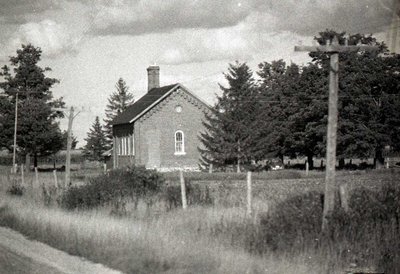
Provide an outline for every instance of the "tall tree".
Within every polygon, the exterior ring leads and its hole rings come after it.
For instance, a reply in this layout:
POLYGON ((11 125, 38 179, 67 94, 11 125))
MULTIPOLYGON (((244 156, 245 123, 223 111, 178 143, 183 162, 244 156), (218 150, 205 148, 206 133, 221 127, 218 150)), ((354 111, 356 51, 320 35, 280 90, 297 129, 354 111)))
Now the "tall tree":
POLYGON ((303 67, 298 81, 297 88, 291 99, 296 105, 295 110, 288 118, 290 125, 290 133, 286 143, 286 148, 290 156, 306 156, 310 168, 313 169, 313 156, 324 156, 325 150, 325 142, 328 107, 327 109, 328 96, 327 87, 328 77, 325 71, 315 64, 309 64, 308 66, 303 67))
MULTIPOLYGON (((398 145, 395 140, 400 132, 400 123, 398 111, 393 110, 399 108, 398 101, 400 81, 399 71, 399 55, 389 54, 384 43, 378 42, 373 36, 358 34, 348 35, 344 32, 340 33, 331 30, 327 30, 314 39, 323 44, 337 36, 340 44, 345 44, 347 39, 348 45, 365 44, 378 46, 380 50, 373 52, 357 52, 341 53, 339 61, 339 110, 337 155, 340 165, 344 165, 344 158, 363 158, 374 157, 377 163, 383 163, 382 150, 387 144, 394 147, 398 145)), ((314 63, 319 66, 328 74, 329 68, 328 56, 323 53, 310 53, 314 63)))
POLYGON ((283 60, 277 60, 270 63, 266 62, 259 64, 259 70, 257 73, 261 79, 259 84, 260 96, 260 101, 259 113, 257 121, 261 132, 258 140, 260 149, 259 151, 265 158, 278 157, 283 163, 283 156, 295 154, 287 148, 287 144, 291 137, 291 123, 289 119, 290 115, 297 112, 298 102, 293 100, 294 95, 298 90, 298 85, 300 74, 299 67, 293 63, 288 66, 283 60))
POLYGON ((234 64, 229 64, 228 73, 224 74, 229 86, 227 87, 220 85, 223 94, 217 98, 218 102, 213 108, 210 114, 206 115, 206 119, 203 123, 206 129, 205 133, 201 134, 201 139, 204 149, 200 149, 202 156, 203 164, 207 166, 212 164, 218 168, 227 164, 236 164, 239 173, 241 164, 250 164, 252 160, 256 160, 254 155, 257 151, 256 143, 257 129, 253 126, 256 119, 256 114, 258 93, 254 86, 254 81, 252 73, 246 63, 241 63, 237 62, 234 64))
POLYGON ((87 135, 87 138, 85 138, 86 144, 83 149, 83 155, 88 159, 94 161, 100 161, 104 158, 102 154, 107 150, 106 139, 105 131, 103 129, 100 123, 99 117, 97 116, 96 115, 95 121, 87 135))
MULTIPOLYGON (((17 142, 18 150, 21 154, 26 156, 28 167, 30 163, 30 155, 34 155, 34 165, 37 166, 37 157, 47 155, 55 152, 61 148, 62 144, 61 133, 56 119, 64 117, 62 111, 53 111, 54 107, 60 108, 64 106, 62 99, 54 99, 51 90, 54 84, 59 82, 57 79, 46 77, 45 73, 51 70, 49 67, 41 68, 38 64, 41 59, 41 49, 30 44, 28 44, 17 50, 17 55, 9 58, 13 71, 6 65, 1 68, 0 76, 5 80, 0 82, 0 86, 10 98, 12 104, 15 106, 17 92, 19 96, 17 138, 17 142)), ((14 128, 14 120, 15 116, 10 108, 0 110, 2 114, 9 117, 11 122, 6 124, 6 130, 0 133, 4 137, 0 139, 11 140, 13 139, 10 127, 14 128)), ((13 142, 9 141, 2 144, 10 149, 13 142)))
POLYGON ((0 150, 8 148, 11 148, 13 142, 12 138, 14 127, 14 122, 13 113, 14 107, 12 102, 8 98, 1 96, 0 99, 0 150))
POLYGON ((106 118, 104 119, 106 132, 107 144, 108 147, 112 147, 112 127, 111 123, 116 116, 120 113, 126 110, 127 107, 134 102, 134 98, 132 93, 130 92, 128 87, 123 79, 119 77, 119 79, 115 86, 117 90, 113 92, 108 99, 108 103, 105 110, 106 118))

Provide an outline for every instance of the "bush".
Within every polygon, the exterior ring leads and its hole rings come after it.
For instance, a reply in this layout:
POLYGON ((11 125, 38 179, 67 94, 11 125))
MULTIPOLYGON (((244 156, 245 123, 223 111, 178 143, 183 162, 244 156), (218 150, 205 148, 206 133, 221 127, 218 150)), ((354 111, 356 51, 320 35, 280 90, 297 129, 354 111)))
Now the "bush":
MULTIPOLYGON (((397 273, 400 269, 400 241, 399 237, 400 223, 400 185, 393 183, 380 186, 378 190, 373 190, 362 187, 353 190, 349 202, 349 213, 338 207, 330 217, 330 226, 329 237, 324 237, 324 242, 342 257, 343 262, 348 262, 356 259, 362 264, 372 260, 381 268, 386 270, 386 273, 397 273), (342 248, 347 246, 352 253, 342 253, 342 248)), ((261 217, 259 223, 253 224, 228 224, 229 232, 236 236, 242 237, 245 247, 250 251, 263 254, 271 250, 279 252, 297 249, 317 249, 321 248, 322 201, 320 192, 310 192, 305 194, 292 197, 277 205, 274 211, 261 217)))
MULTIPOLYGON (((191 183, 187 181, 185 181, 187 201, 189 205, 212 205, 214 202, 210 194, 208 186, 204 186, 203 190, 200 185, 191 183)), ((167 185, 163 190, 161 196, 161 200, 165 201, 167 205, 167 210, 171 210, 182 206, 182 202, 181 189, 180 185, 167 185)))
POLYGON ((18 184, 14 184, 7 189, 7 193, 11 195, 22 196, 25 190, 24 187, 18 184))
POLYGON ((338 230, 339 226, 341 230, 336 232, 343 234, 342 237, 355 237, 355 227, 360 235, 361 228, 367 228, 377 224, 382 225, 390 225, 393 221, 399 228, 400 214, 400 187, 394 183, 388 183, 380 187, 380 190, 375 191, 362 187, 357 188, 353 190, 349 202, 350 212, 336 211, 332 218, 338 230))
POLYGON ((277 205, 274 212, 260 217, 259 232, 253 243, 249 243, 253 249, 260 253, 264 253, 267 249, 278 250, 276 249, 285 250, 290 248, 300 240, 303 242, 307 240, 315 239, 320 232, 322 217, 322 213, 323 209, 322 204, 321 193, 314 191, 304 194, 295 196, 284 201, 277 205))
POLYGON ((159 192, 164 182, 164 178, 160 174, 153 170, 148 170, 143 167, 129 167, 131 168, 123 169, 113 170, 106 174, 95 177, 90 179, 88 184, 83 186, 69 188, 61 197, 61 205, 65 208, 69 209, 82 208, 92 208, 110 203, 114 203, 117 208, 125 198, 131 198, 137 203, 140 198, 147 197, 159 192))

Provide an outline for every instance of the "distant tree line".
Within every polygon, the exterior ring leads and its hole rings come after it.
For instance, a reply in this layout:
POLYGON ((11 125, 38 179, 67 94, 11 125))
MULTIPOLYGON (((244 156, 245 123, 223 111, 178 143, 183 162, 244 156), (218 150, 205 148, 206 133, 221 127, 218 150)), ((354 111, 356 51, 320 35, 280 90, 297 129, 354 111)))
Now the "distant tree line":
MULTIPOLYGON (((296 157, 306 157, 311 169, 313 165, 313 157, 325 157, 328 101, 329 56, 321 52, 313 52, 308 55, 313 59, 310 63, 301 67, 293 63, 287 64, 282 60, 259 63, 256 80, 247 63, 231 63, 225 76, 228 83, 227 87, 221 85, 222 94, 204 122, 206 130, 201 136, 203 147, 200 151, 202 156, 202 165, 219 167, 230 165, 252 165, 267 158, 279 158, 283 161, 283 156, 296 157)), ((344 165, 344 158, 374 158, 378 163, 383 161, 382 151, 387 145, 399 152, 400 145, 400 55, 389 53, 384 43, 377 41, 375 37, 358 34, 352 35, 326 30, 314 38, 321 45, 337 36, 340 44, 345 44, 347 39, 348 45, 365 44, 378 46, 379 50, 375 52, 344 53, 339 56, 339 110, 337 155, 340 165, 344 165)))

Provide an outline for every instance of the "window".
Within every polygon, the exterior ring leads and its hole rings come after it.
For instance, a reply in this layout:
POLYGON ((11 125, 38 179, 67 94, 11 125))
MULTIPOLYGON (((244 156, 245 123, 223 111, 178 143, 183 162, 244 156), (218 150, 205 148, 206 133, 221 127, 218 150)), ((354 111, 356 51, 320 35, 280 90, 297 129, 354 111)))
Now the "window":
POLYGON ((183 132, 179 130, 175 132, 175 155, 180 155, 185 154, 184 140, 184 136, 183 132))
POLYGON ((178 105, 175 107, 175 111, 178 113, 181 113, 182 111, 182 106, 178 105))
POLYGON ((117 142, 118 148, 117 147, 118 155, 134 155, 134 136, 132 135, 128 135, 130 136, 125 136, 118 138, 118 144, 117 142))

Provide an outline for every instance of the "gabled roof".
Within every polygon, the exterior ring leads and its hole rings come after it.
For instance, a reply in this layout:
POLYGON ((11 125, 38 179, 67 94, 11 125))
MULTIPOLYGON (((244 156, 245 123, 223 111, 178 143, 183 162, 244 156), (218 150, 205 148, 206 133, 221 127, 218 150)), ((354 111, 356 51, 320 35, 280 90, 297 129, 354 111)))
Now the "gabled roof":
POLYGON ((139 115, 159 100, 175 87, 179 84, 174 84, 172 85, 165 86, 158 88, 154 88, 147 92, 146 94, 133 104, 128 107, 125 111, 116 116, 112 122, 112 125, 114 125, 130 123, 132 119, 133 119, 139 115))
POLYGON ((185 87, 181 84, 177 83, 172 85, 165 86, 158 88, 154 88, 149 91, 135 103, 128 107, 125 111, 121 113, 113 120, 112 125, 117 125, 131 123, 138 119, 149 110, 155 106, 175 90, 179 88, 183 90, 194 98, 206 107, 209 108, 209 105, 193 94, 185 87))

